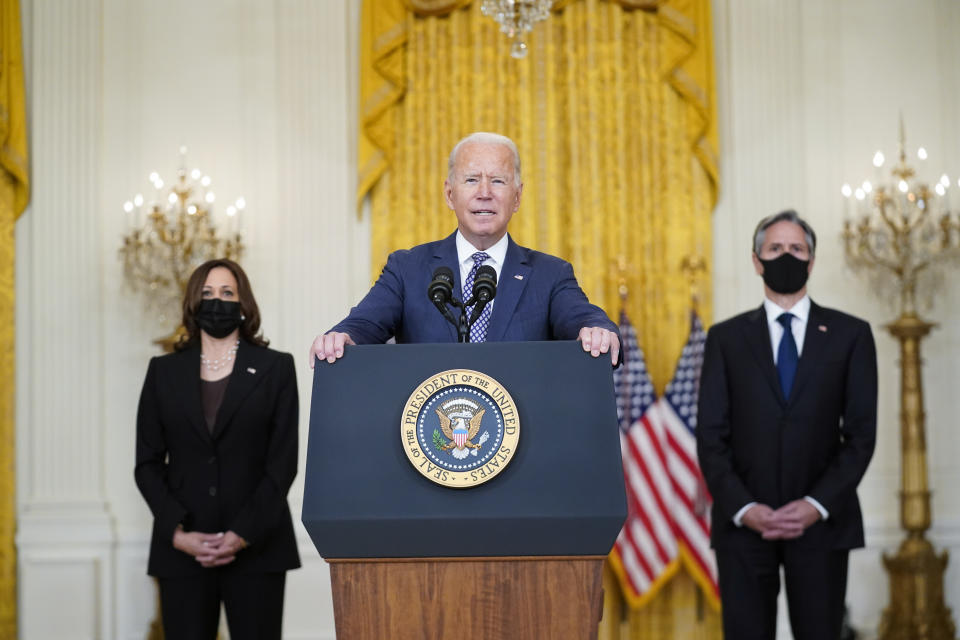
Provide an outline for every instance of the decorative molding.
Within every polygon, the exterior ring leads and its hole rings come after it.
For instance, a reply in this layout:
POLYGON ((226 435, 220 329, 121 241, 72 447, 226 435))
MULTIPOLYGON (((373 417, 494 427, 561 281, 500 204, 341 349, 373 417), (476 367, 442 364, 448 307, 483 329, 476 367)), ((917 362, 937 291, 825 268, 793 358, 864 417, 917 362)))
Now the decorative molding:
POLYGON ((47 366, 34 368, 28 385, 31 423, 26 431, 29 440, 18 444, 19 463, 29 468, 21 494, 26 502, 56 500, 102 501, 102 417, 100 305, 101 296, 99 219, 101 100, 101 2, 90 0, 67 3, 35 2, 32 8, 32 116, 31 121, 33 198, 30 211, 33 246, 17 246, 28 255, 28 287, 44 293, 30 298, 30 317, 39 324, 20 355, 47 366))
POLYGON ((111 637, 110 622, 111 606, 111 563, 108 544, 97 548, 66 548, 41 551, 22 549, 20 553, 20 595, 19 635, 23 638, 42 638, 63 637, 96 639, 111 637), (56 615, 51 615, 51 602, 56 602, 56 615))
POLYGON ((72 548, 87 545, 110 545, 114 538, 112 522, 105 510, 76 508, 70 509, 54 508, 56 509, 32 509, 20 512, 18 521, 17 544, 19 549, 44 548, 51 546, 72 548))

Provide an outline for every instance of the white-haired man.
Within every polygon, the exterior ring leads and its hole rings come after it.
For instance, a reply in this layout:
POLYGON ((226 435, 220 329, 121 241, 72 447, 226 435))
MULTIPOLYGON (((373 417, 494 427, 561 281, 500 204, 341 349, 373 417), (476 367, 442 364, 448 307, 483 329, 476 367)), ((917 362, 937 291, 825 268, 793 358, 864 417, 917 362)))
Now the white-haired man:
POLYGON ((457 217, 457 230, 446 238, 392 253, 377 282, 347 317, 328 332, 316 338, 310 349, 311 367, 315 357, 333 362, 343 354, 344 345, 383 343, 393 337, 400 343, 457 341, 457 329, 443 317, 426 296, 433 272, 439 267, 448 267, 454 273, 455 292, 469 299, 471 284, 479 267, 487 264, 497 272, 497 294, 471 330, 471 341, 523 341, 579 338, 584 349, 595 356, 609 353, 614 365, 618 362, 620 346, 617 328, 600 308, 590 304, 577 282, 571 264, 558 258, 517 245, 507 233, 508 224, 519 207, 523 188, 519 155, 513 140, 498 134, 479 132, 463 138, 451 151, 444 193, 447 204, 457 217))

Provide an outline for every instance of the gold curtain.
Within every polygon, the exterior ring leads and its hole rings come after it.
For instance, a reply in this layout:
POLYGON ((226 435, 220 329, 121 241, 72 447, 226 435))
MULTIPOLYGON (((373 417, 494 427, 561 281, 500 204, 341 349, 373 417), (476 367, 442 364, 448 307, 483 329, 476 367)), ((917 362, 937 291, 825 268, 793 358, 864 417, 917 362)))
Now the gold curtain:
POLYGON ((14 229, 16 220, 26 207, 29 197, 27 151, 27 133, 19 4, 18 0, 3 0, 0 4, 0 638, 15 638, 17 634, 17 568, 15 542, 16 509, 15 488, 15 458, 14 363, 15 352, 14 329, 14 229))
MULTIPOLYGON (((491 19, 481 15, 478 0, 365 0, 362 17, 358 204, 370 197, 373 273, 378 275, 390 251, 446 236, 457 226, 441 195, 449 150, 463 136, 478 129, 503 133, 516 141, 521 154, 525 187, 520 209, 511 222, 510 233, 518 243, 569 259, 586 294, 616 319, 622 305, 618 293, 618 263, 622 262, 629 293, 625 309, 637 328, 654 383, 662 390, 675 366, 689 329, 691 286, 682 265, 686 258, 700 259, 708 271, 698 275, 699 310, 703 319, 711 318, 711 214, 717 195, 716 136, 709 0, 559 0, 547 22, 537 24, 528 41, 529 57, 519 61, 508 56, 510 43, 491 19)), ((612 639, 642 633, 644 638, 720 638, 718 618, 688 574, 681 570, 650 603, 635 612, 608 597, 603 636, 612 639)))

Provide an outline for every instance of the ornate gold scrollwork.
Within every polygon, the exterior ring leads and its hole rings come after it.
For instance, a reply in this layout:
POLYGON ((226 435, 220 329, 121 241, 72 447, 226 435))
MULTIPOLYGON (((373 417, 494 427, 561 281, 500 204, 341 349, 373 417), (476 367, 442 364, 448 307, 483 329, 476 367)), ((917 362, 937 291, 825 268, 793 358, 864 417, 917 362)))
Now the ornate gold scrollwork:
POLYGON ((403 0, 405 6, 413 13, 420 16, 433 16, 446 14, 468 5, 473 0, 403 0))
POLYGON ((656 10, 663 4, 665 0, 616 0, 620 5, 627 9, 656 10))

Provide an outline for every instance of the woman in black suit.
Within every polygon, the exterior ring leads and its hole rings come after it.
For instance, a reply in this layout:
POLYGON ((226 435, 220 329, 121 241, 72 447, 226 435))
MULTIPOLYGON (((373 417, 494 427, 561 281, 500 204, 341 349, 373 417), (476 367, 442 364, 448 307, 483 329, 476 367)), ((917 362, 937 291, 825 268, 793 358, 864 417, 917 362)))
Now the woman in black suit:
POLYGON ((188 281, 183 304, 183 324, 187 332, 172 354, 151 359, 138 409, 135 479, 154 516, 148 571, 159 582, 163 623, 167 639, 215 639, 222 601, 233 640, 280 638, 286 571, 300 566, 291 516, 285 496, 296 474, 298 439, 298 399, 293 357, 269 349, 259 330, 260 314, 247 277, 235 262, 221 258, 199 266, 188 281))

